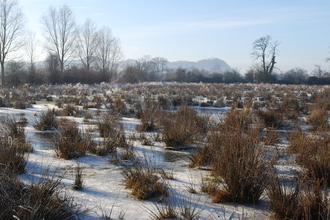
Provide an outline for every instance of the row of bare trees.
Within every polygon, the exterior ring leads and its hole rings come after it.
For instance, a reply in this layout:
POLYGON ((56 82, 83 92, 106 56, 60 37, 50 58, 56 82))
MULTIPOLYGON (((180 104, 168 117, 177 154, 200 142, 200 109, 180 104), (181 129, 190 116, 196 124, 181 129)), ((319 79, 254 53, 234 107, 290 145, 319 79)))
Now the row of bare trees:
POLYGON ((82 25, 77 25, 72 10, 67 6, 65 5, 57 9, 51 6, 48 11, 42 16, 41 20, 44 36, 47 42, 46 47, 50 54, 58 58, 60 72, 62 75, 68 63, 75 58, 79 58, 88 75, 91 72, 92 68, 97 69, 106 76, 106 80, 111 82, 116 75, 118 68, 118 61, 123 57, 119 38, 115 37, 109 27, 105 26, 99 29, 97 27, 94 21, 88 18, 82 25))
POLYGON ((128 61, 124 67, 122 68, 121 75, 121 81, 124 82, 129 83, 133 83, 149 81, 159 81, 163 80, 163 76, 167 74, 168 70, 167 66, 168 62, 167 58, 157 57, 153 58, 149 56, 145 56, 137 60, 132 61, 128 61))
MULTIPOLYGON (((57 72, 53 77, 58 78, 63 75, 65 70, 70 67, 70 62, 75 59, 79 59, 87 74, 96 70, 100 72, 105 76, 107 81, 111 81, 115 79, 118 69, 118 61, 123 57, 119 38, 115 37, 109 27, 105 26, 99 29, 95 23, 90 19, 86 19, 85 23, 81 25, 77 24, 74 14, 71 8, 66 5, 56 8, 52 6, 44 13, 40 20, 44 38, 43 48, 48 55, 47 61, 47 68, 52 66, 53 73, 57 72)), ((24 48, 29 59, 29 66, 28 68, 29 74, 33 79, 33 74, 37 74, 37 67, 35 63, 39 53, 38 48, 40 45, 34 33, 26 29, 26 20, 19 5, 18 0, 0 0, 0 55, 1 77, 2 86, 5 86, 6 80, 5 68, 9 55, 15 56, 14 53, 24 48)))

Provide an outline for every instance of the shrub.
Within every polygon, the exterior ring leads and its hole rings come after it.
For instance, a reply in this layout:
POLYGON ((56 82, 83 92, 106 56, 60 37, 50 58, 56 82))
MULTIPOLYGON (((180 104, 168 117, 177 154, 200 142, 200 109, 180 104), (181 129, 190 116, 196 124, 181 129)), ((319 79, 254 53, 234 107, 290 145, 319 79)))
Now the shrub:
POLYGON ((14 101, 13 106, 15 109, 26 109, 26 103, 22 101, 14 101))
POLYGON ((158 96, 157 99, 157 101, 161 109, 168 110, 170 110, 170 100, 169 100, 162 96, 158 96))
MULTIPOLYGON (((226 126, 235 130, 245 131, 250 129, 252 122, 253 124, 252 116, 252 112, 249 108, 245 108, 242 110, 237 110, 235 102, 232 106, 232 107, 231 111, 224 120, 211 125, 211 135, 212 133, 216 134, 220 132, 221 131, 218 131, 221 126, 226 126)), ((209 143, 208 143, 204 146, 199 146, 195 152, 191 154, 190 159, 191 163, 189 165, 190 167, 197 166, 206 166, 211 164, 213 159, 214 153, 213 145, 209 143)))
POLYGON ((196 151, 191 154, 189 158, 190 162, 189 167, 193 167, 196 166, 200 167, 203 166, 208 166, 211 164, 212 158, 212 153, 211 148, 207 145, 203 146, 205 147, 197 147, 196 151))
POLYGON ((277 220, 290 219, 294 219, 295 214, 297 211, 301 194, 301 188, 299 184, 292 182, 288 185, 282 186, 277 176, 277 174, 273 174, 270 179, 270 181, 266 191, 268 197, 270 201, 270 209, 273 214, 272 217, 277 220))
POLYGON ((168 195, 168 190, 164 182, 155 174, 157 173, 155 169, 151 167, 143 167, 140 163, 135 163, 134 167, 127 167, 122 169, 122 174, 125 179, 125 184, 126 188, 132 189, 131 194, 136 198, 140 200, 144 200, 155 197, 162 197, 168 195))
POLYGON ((113 115, 108 114, 101 116, 98 120, 98 126, 100 134, 101 137, 105 137, 102 145, 96 149, 96 153, 99 155, 106 155, 113 154, 117 152, 117 148, 126 148, 127 146, 124 130, 123 125, 120 123, 118 115, 113 115))
POLYGON ((58 121, 56 117, 54 109, 52 110, 49 109, 45 112, 40 113, 35 119, 34 126, 34 127, 39 130, 53 130, 58 128, 58 121))
POLYGON ((222 124, 225 126, 234 128, 243 131, 241 132, 248 130, 253 122, 254 122, 252 115, 252 112, 250 108, 243 108, 242 110, 238 110, 235 103, 233 103, 230 112, 222 123, 221 121, 220 124, 222 124))
POLYGON ((252 128, 250 125, 253 120, 249 110, 238 111, 234 109, 234 111, 230 113, 223 123, 211 128, 211 136, 208 144, 211 150, 212 154, 211 164, 213 173, 216 177, 221 177, 224 182, 223 187, 219 189, 213 201, 217 202, 257 203, 265 188, 268 182, 268 172, 270 165, 270 158, 267 158, 267 151, 260 144, 260 133, 258 127, 252 128))
POLYGON ((80 133, 78 128, 76 124, 74 122, 70 122, 68 121, 61 126, 59 134, 55 135, 53 140, 55 147, 55 152, 58 157, 66 159, 70 159, 80 157, 86 155, 87 151, 95 152, 96 145, 95 144, 87 133, 80 133))
POLYGON ((267 130, 265 130, 264 134, 262 138, 262 139, 266 145, 270 145, 278 143, 280 138, 280 133, 275 130, 271 129, 267 130))
POLYGON ((298 99, 292 95, 288 95, 286 96, 285 96, 280 107, 280 109, 283 115, 286 119, 290 119, 295 120, 297 119, 299 115, 301 110, 303 110, 304 109, 300 107, 300 104, 298 99))
POLYGON ((14 118, 8 117, 4 117, 0 122, 2 126, 0 133, 3 133, 4 138, 5 137, 9 137, 11 142, 14 142, 18 150, 25 152, 31 152, 33 149, 31 145, 26 142, 26 138, 24 129, 21 125, 21 124, 16 122, 14 118))
POLYGON ((289 152, 294 153, 296 157, 295 158, 297 163, 302 165, 306 170, 307 175, 315 180, 320 180, 322 184, 329 185, 330 183, 330 137, 323 137, 313 136, 305 134, 298 130, 290 136, 291 145, 289 147, 289 152))
POLYGON ((180 198, 170 198, 166 200, 163 204, 154 203, 154 207, 150 209, 148 207, 147 210, 148 210, 150 214, 150 218, 154 220, 175 219, 182 219, 193 220, 198 219, 200 218, 200 214, 203 210, 204 209, 198 207, 198 203, 193 202, 184 198, 178 197, 180 198))
POLYGON ((106 137, 110 135, 111 137, 114 133, 115 135, 119 129, 120 131, 121 125, 119 122, 119 115, 114 113, 109 112, 109 113, 103 115, 98 118, 97 126, 101 137, 106 137))
POLYGON ((141 124, 138 129, 138 132, 147 132, 156 130, 157 126, 162 117, 162 108, 161 104, 149 99, 147 99, 144 103, 144 107, 143 109, 142 105, 136 105, 136 112, 137 110, 136 117, 140 119, 141 119, 141 124))
POLYGON ((43 177, 39 182, 26 185, 17 177, 2 173, 0 177, 0 204, 1 202, 0 211, 0 219, 25 219, 29 220, 36 219, 47 219, 51 220, 62 219, 76 219, 79 212, 73 203, 73 199, 62 191, 60 185, 60 180, 56 180, 51 177, 43 177))
POLYGON ((285 219, 300 220, 329 219, 330 215, 330 201, 326 194, 328 194, 327 189, 321 189, 321 181, 311 181, 304 177, 300 179, 296 183, 292 182, 286 185, 282 185, 278 179, 278 175, 273 173, 268 187, 266 191, 270 202, 270 210, 272 213, 272 219, 279 220, 285 219))
POLYGON ((316 107, 312 108, 311 113, 308 118, 308 122, 312 125, 314 131, 319 131, 324 130, 328 128, 328 117, 329 117, 327 108, 324 106, 314 106, 316 107))
POLYGON ((133 161, 135 157, 134 149, 133 146, 129 146, 125 147, 121 152, 120 157, 121 160, 128 160, 133 161))
POLYGON ((121 115, 125 115, 127 113, 127 109, 125 104, 120 98, 116 98, 114 101, 113 105, 115 112, 116 112, 121 115))
POLYGON ((128 147, 128 146, 126 142, 124 133, 118 133, 110 137, 108 137, 104 138, 103 143, 99 146, 96 149, 96 154, 100 156, 110 155, 114 155, 117 151, 118 148, 124 148, 128 147))
POLYGON ((20 174, 25 172, 26 162, 26 157, 24 154, 24 149, 21 148, 22 145, 18 142, 14 141, 13 142, 11 138, 0 138, 0 168, 1 172, 9 173, 14 174, 20 174))
POLYGON ((83 187, 83 182, 84 184, 83 177, 82 169, 80 165, 81 164, 77 164, 77 166, 75 168, 75 179, 74 183, 72 187, 75 190, 81 190, 83 187))
POLYGON ((202 137, 204 137, 207 131, 207 121, 206 117, 197 116, 197 112, 193 109, 188 107, 181 107, 177 109, 176 113, 169 113, 165 116, 161 122, 161 124, 163 127, 162 134, 163 140, 168 148, 174 148, 178 149, 183 146, 190 144, 202 137))
POLYGON ((220 187, 220 182, 217 180, 211 180, 209 181, 202 179, 201 188, 201 192, 205 193, 212 196, 216 196, 219 191, 220 187))
POLYGON ((77 112, 77 109, 73 106, 75 105, 70 104, 66 104, 63 108, 62 113, 63 116, 76 116, 77 112))
POLYGON ((259 117, 263 122, 266 128, 267 127, 274 128, 278 128, 282 126, 283 124, 283 116, 281 112, 278 110, 269 108, 265 110, 259 110, 258 109, 257 114, 259 117))
POLYGON ((211 144, 214 156, 212 162, 213 172, 216 176, 220 176, 225 182, 223 189, 219 190, 217 195, 219 203, 220 202, 257 203, 267 184, 268 180, 268 174, 269 162, 266 157, 266 152, 259 144, 260 139, 259 132, 255 130, 251 130, 246 133, 243 133, 238 130, 233 131, 233 129, 221 129, 220 133, 212 131, 211 144))
POLYGON ((161 116, 161 111, 159 110, 146 109, 146 110, 140 112, 139 115, 139 116, 141 120, 141 124, 139 127, 138 132, 148 132, 156 130, 156 122, 161 116))

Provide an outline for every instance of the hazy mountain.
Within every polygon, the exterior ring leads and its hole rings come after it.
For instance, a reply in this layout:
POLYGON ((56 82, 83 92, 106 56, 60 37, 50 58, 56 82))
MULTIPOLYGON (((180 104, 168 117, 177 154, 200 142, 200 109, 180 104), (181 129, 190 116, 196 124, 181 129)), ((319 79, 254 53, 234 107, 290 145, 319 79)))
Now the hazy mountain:
POLYGON ((188 68, 195 67, 199 69, 203 69, 213 72, 211 71, 219 72, 223 72, 232 70, 230 66, 224 61, 220 59, 216 58, 211 58, 209 59, 204 59, 196 62, 190 61, 183 61, 169 62, 168 65, 169 68, 179 68, 177 67, 188 68))
MULTIPOLYGON (((193 68, 193 67, 197 68, 201 70, 202 69, 212 72, 221 72, 230 71, 232 70, 230 66, 224 61, 218 58, 208 58, 210 59, 205 59, 197 61, 198 62, 188 61, 180 61, 168 62, 167 67, 173 69, 175 69, 181 67, 187 69, 193 68)), ((82 65, 81 61, 77 59, 78 60, 72 60, 67 62, 68 67, 69 66, 82 66, 82 65)), ((127 59, 129 60, 120 61, 119 63, 120 69, 124 67, 126 63, 135 63, 136 60, 132 59, 127 59)), ((43 66, 46 64, 45 61, 39 61, 35 63, 39 66, 43 66)))

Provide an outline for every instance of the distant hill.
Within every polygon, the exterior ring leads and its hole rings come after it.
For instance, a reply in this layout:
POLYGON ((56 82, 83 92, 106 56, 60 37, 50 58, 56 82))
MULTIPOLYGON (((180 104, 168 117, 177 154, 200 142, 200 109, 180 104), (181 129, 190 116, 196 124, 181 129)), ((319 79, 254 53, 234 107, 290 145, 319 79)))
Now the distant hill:
MULTIPOLYGON (((224 61, 218 58, 208 58, 210 59, 205 59, 197 61, 198 62, 190 61, 180 61, 168 62, 167 67, 171 69, 176 69, 180 67, 187 69, 193 68, 193 67, 197 68, 201 70, 203 69, 212 72, 221 72, 230 71, 232 70, 230 66, 224 61)), ((124 67, 126 63, 133 63, 137 60, 131 59, 127 59, 129 60, 120 61, 119 63, 120 69, 124 67)), ((80 66, 82 65, 80 60, 76 59, 77 60, 72 60, 67 63, 70 66, 80 66)), ((44 66, 45 65, 45 61, 39 61, 35 63, 40 66, 44 66)))
POLYGON ((200 69, 204 69, 213 72, 221 72, 230 71, 232 70, 230 66, 224 61, 220 59, 216 58, 211 58, 209 59, 204 59, 196 62, 190 61, 181 61, 169 62, 168 65, 169 68, 176 68, 180 67, 185 68, 189 68, 194 67, 200 69))

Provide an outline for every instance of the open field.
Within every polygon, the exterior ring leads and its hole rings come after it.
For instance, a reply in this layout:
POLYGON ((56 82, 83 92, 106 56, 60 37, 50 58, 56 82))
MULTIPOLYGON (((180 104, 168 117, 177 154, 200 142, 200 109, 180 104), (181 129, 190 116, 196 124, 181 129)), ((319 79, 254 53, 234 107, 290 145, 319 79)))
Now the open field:
POLYGON ((5 89, 0 91, 1 144, 0 160, 3 182, 10 182, 13 187, 0 183, 0 191, 3 207, 0 211, 0 219, 170 219, 330 219, 328 189, 330 177, 329 136, 328 112, 330 108, 330 87, 326 86, 252 84, 154 83, 145 84, 47 85, 17 89, 5 89))

